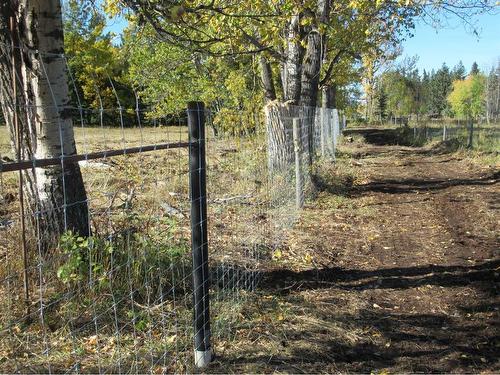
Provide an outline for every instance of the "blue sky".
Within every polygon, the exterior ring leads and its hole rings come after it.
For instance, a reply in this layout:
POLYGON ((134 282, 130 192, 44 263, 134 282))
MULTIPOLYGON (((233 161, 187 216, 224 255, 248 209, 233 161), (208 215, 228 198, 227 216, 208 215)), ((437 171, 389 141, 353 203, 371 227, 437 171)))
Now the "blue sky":
POLYGON ((420 71, 425 70, 438 69, 444 62, 452 68, 461 59, 468 71, 475 60, 482 70, 488 70, 500 57, 500 14, 495 15, 484 15, 477 18, 477 26, 479 33, 478 37, 465 29, 464 25, 455 19, 451 19, 448 26, 437 30, 431 26, 421 22, 416 26, 413 37, 403 43, 403 56, 420 56, 417 65, 420 71))

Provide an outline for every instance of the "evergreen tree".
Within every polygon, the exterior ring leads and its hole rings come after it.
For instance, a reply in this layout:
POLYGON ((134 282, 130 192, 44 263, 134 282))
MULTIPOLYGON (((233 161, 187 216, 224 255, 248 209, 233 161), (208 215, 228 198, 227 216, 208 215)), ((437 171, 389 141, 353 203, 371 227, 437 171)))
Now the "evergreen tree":
POLYGON ((471 75, 475 75, 479 74, 479 70, 478 65, 476 62, 473 62, 470 73, 471 75))
POLYGON ((429 84, 429 114, 434 117, 440 117, 444 115, 447 111, 448 107, 447 97, 451 90, 452 86, 452 78, 451 73, 449 69, 446 64, 442 64, 444 65, 431 77, 429 84))
POLYGON ((492 68, 486 80, 486 91, 485 95, 486 109, 486 118, 488 123, 492 120, 498 120, 500 113, 500 60, 499 60, 496 67, 492 68))
POLYGON ((465 78, 466 74, 465 66, 463 64, 461 60, 460 60, 458 64, 453 68, 452 79, 455 80, 462 80, 465 78))
POLYGON ((418 113, 421 114, 428 114, 429 112, 429 107, 430 87, 429 89, 430 83, 430 74, 424 69, 420 83, 419 100, 419 104, 418 113))

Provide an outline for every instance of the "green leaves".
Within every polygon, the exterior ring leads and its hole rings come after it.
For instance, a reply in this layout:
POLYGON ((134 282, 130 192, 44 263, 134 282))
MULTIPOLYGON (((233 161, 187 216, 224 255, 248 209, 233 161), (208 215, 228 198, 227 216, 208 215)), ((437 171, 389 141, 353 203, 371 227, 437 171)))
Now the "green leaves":
POLYGON ((469 117, 476 118, 485 113, 485 91, 486 77, 479 73, 471 74, 463 80, 457 80, 453 82, 453 87, 452 92, 448 95, 448 100, 455 115, 462 117, 469 117))
POLYGON ((85 270, 86 265, 84 260, 85 256, 88 251, 89 239, 74 235, 70 230, 61 236, 59 247, 62 253, 67 256, 67 260, 57 271, 57 276, 63 283, 68 284, 73 282, 82 280, 85 270))
MULTIPOLYGON (((135 99, 131 89, 126 79, 126 73, 127 69, 126 56, 122 56, 123 50, 113 44, 114 35, 110 33, 105 33, 106 20, 103 14, 87 1, 69 0, 64 10, 65 51, 73 79, 70 83, 72 102, 86 108, 113 108, 117 107, 117 100, 111 84, 111 80, 119 88, 117 93, 123 107, 135 107, 135 99)), ((90 123, 98 121, 96 117, 85 119, 90 123)))

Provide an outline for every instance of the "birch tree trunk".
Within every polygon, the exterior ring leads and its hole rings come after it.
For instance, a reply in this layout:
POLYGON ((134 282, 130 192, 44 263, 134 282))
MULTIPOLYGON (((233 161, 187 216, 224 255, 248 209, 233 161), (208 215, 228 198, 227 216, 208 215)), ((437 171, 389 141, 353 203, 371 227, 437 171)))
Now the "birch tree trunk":
POLYGON ((268 146, 268 167, 271 174, 286 169, 287 165, 292 162, 293 152, 293 145, 290 138, 292 127, 292 122, 293 118, 296 113, 296 108, 290 107, 287 103, 269 102, 265 107, 266 126, 268 146))
MULTIPOLYGON (((66 62, 63 57, 64 45, 61 5, 59 0, 21 0, 16 7, 14 0, 9 2, 10 9, 15 11, 18 25, 16 30, 22 49, 22 56, 16 62, 22 84, 22 100, 32 105, 24 108, 21 117, 24 121, 24 131, 27 135, 30 153, 37 159, 54 158, 76 154, 76 149, 71 115, 66 62)), ((78 163, 62 162, 60 165, 38 168, 27 185, 31 186, 34 194, 27 194, 31 208, 35 215, 36 226, 41 244, 45 249, 56 242, 62 232, 69 230, 85 237, 90 234, 88 217, 87 198, 80 169, 78 163)), ((9 84, 12 88, 12 78, 3 68, 0 74, 2 99, 8 96, 9 84)), ((13 118, 12 107, 3 105, 2 109, 8 122, 13 118)), ((11 35, 5 35, 2 28, 2 38, 10 39, 11 35)), ((14 127, 10 123, 9 130, 14 127)))
POLYGON ((13 67, 12 61, 20 61, 20 50, 11 48, 12 44, 16 44, 17 40, 11 40, 10 25, 11 21, 15 16, 15 10, 8 1, 0 3, 0 104, 4 117, 9 135, 12 150, 14 155, 17 155, 16 137, 14 126, 14 113, 19 117, 23 114, 19 110, 20 106, 16 104, 17 99, 15 98, 14 91, 21 93, 23 90, 23 83, 19 80, 13 80, 13 75, 21 76, 20 66, 13 67))
POLYGON ((301 76, 302 68, 301 64, 302 60, 303 48, 300 43, 300 15, 295 15, 291 17, 288 27, 288 31, 286 37, 286 58, 285 62, 282 66, 283 71, 282 75, 283 79, 284 93, 284 100, 297 104, 300 102, 301 88, 301 76))

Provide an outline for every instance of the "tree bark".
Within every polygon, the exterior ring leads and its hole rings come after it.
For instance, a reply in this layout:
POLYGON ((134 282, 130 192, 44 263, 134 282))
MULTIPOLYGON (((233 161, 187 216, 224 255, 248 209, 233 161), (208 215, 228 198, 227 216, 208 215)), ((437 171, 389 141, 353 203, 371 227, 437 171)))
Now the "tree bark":
MULTIPOLYGON (((22 47, 22 56, 16 56, 16 67, 20 75, 22 102, 32 104, 21 109, 20 119, 24 119, 24 132, 26 132, 23 157, 54 158, 76 154, 76 149, 71 115, 66 63, 62 55, 64 51, 61 5, 59 0, 21 0, 18 6, 14 5, 14 1, 9 2, 11 13, 15 12, 17 23, 18 47, 22 47)), ((90 235, 86 192, 78 163, 63 162, 59 165, 37 169, 27 184, 34 193, 27 193, 31 209, 36 214, 35 219, 40 243, 45 249, 56 243, 61 233, 70 230, 79 235, 86 236, 90 235)), ((1 66, 0 76, 2 101, 9 96, 9 84, 12 88, 12 78, 1 66)), ((8 124, 13 117, 12 106, 1 105, 8 124)), ((10 39, 12 35, 1 28, 2 38, 10 39)), ((9 129, 12 135, 13 126, 10 122, 9 129)), ((3 55, 8 51, 2 50, 3 55)), ((2 13, 2 19, 6 16, 2 13)))
POLYGON ((336 102, 337 85, 335 84, 331 84, 333 85, 323 86, 322 91, 322 107, 325 108, 335 109, 337 107, 336 102))
POLYGON ((265 111, 268 140, 268 166, 270 173, 273 173, 285 170, 288 165, 293 162, 293 142, 291 142, 292 119, 298 116, 297 108, 286 103, 272 102, 265 105, 265 111))
POLYGON ((318 24, 327 24, 329 19, 330 4, 330 0, 318 0, 316 12, 316 21, 317 25, 310 27, 306 38, 307 43, 301 76, 301 87, 300 104, 304 106, 316 106, 319 93, 320 74, 322 63, 322 57, 326 43, 326 37, 320 33, 318 24))
POLYGON ((301 77, 300 105, 307 106, 317 106, 317 101, 319 89, 319 81, 321 65, 321 36, 317 30, 311 30, 307 38, 307 46, 304 58, 301 77))
POLYGON ((295 15, 291 17, 288 27, 288 30, 286 38, 286 59, 283 65, 283 72, 284 100, 297 104, 300 102, 301 88, 301 74, 302 68, 301 63, 303 53, 303 49, 300 43, 300 15, 295 15))
POLYGON ((273 82, 272 71, 271 66, 267 59, 263 56, 261 56, 260 59, 261 73, 264 91, 265 91, 265 98, 267 102, 271 101, 276 100, 276 92, 275 87, 273 82))
MULTIPOLYGON (((307 46, 302 67, 301 81, 300 104, 301 106, 306 107, 315 108, 317 104, 318 93, 319 89, 319 75, 321 64, 320 58, 321 54, 321 35, 315 30, 311 30, 307 38, 307 46)), ((309 161, 308 159, 309 165, 312 165, 315 152, 314 136, 315 114, 308 111, 311 116, 305 116, 302 121, 303 123, 303 128, 307 129, 309 151, 308 149, 309 161)))
POLYGON ((14 128, 14 115, 21 119, 22 113, 18 95, 14 96, 14 91, 18 93, 22 93, 24 89, 23 83, 21 80, 21 74, 20 65, 13 66, 13 61, 21 61, 21 50, 17 48, 12 49, 11 45, 20 45, 16 34, 11 34, 10 26, 11 20, 15 19, 15 10, 10 2, 2 2, 0 5, 0 103, 10 139, 11 147, 13 155, 17 155, 16 131, 14 128), (13 79, 13 72, 17 79, 13 79))
MULTIPOLYGON (((285 61, 280 63, 284 103, 280 105, 271 103, 270 98, 276 98, 275 92, 263 77, 264 89, 269 103, 266 107, 266 119, 269 147, 269 166, 270 170, 280 169, 291 161, 288 156, 293 155, 290 148, 291 143, 287 139, 287 134, 291 132, 291 118, 296 117, 301 118, 301 128, 305 141, 304 147, 307 151, 309 165, 311 165, 315 154, 314 139, 314 123, 317 115, 316 110, 318 102, 320 77, 323 53, 325 52, 325 37, 321 34, 319 24, 328 24, 331 0, 318 0, 317 6, 313 11, 305 8, 304 13, 292 16, 287 27, 286 40, 285 61), (301 17, 305 17, 306 11, 315 19, 311 26, 301 29, 300 24, 301 17), (301 41, 306 41, 306 49, 302 47, 301 41), (307 32, 304 38, 303 32, 307 32)), ((263 67, 263 72, 267 69, 263 67)))

